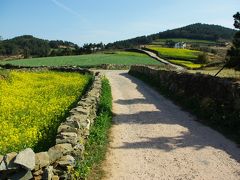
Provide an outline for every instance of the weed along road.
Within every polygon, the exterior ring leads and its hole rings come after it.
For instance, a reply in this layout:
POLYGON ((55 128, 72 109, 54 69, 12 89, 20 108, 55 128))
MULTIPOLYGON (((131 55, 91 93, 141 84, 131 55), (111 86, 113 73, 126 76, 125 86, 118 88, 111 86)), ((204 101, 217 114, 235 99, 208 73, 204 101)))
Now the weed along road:
POLYGON ((164 179, 176 179, 227 180, 240 180, 240 150, 234 143, 227 139, 217 132, 195 121, 193 117, 140 81, 135 78, 128 75, 126 71, 103 71, 109 79, 112 87, 113 101, 114 122, 111 131, 110 139, 111 141, 105 162, 103 164, 103 168, 106 172, 106 179, 126 180, 139 179, 164 179))

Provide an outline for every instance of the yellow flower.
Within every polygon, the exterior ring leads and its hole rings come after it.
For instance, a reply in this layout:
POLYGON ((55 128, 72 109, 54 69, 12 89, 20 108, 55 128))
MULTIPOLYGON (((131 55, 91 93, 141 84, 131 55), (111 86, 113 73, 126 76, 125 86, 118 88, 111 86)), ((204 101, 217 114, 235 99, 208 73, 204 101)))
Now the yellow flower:
POLYGON ((18 151, 24 148, 29 147, 41 150, 39 143, 46 144, 51 141, 51 137, 53 137, 66 112, 72 104, 72 103, 76 101, 81 94, 91 78, 89 75, 81 75, 78 73, 47 72, 33 72, 11 71, 10 73, 11 81, 0 79, 0 154, 4 154, 11 151, 18 151))

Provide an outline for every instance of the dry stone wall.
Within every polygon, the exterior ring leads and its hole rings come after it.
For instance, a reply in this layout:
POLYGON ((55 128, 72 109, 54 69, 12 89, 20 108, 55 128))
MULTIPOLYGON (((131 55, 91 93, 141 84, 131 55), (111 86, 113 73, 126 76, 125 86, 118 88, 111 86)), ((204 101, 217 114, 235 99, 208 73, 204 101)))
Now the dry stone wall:
MULTIPOLYGON (((9 153, 3 156, 0 155, 0 179, 13 179, 20 180, 36 179, 34 180, 43 179, 52 180, 65 179, 71 179, 71 172, 76 164, 76 161, 82 158, 84 150, 84 145, 87 140, 89 133, 90 127, 96 117, 96 114, 101 93, 101 76, 96 72, 94 81, 90 89, 87 93, 78 103, 77 107, 73 108, 70 112, 70 116, 59 126, 56 138, 56 145, 50 148, 45 152, 34 153, 32 149, 29 148, 25 149, 18 153, 15 152, 9 153)), ((63 68, 52 68, 52 70, 69 71, 84 72, 88 72, 88 70, 84 71, 83 69, 61 67, 63 68)))
POLYGON ((163 91, 169 96, 181 103, 188 108, 192 110, 196 113, 201 117, 201 121, 208 124, 214 128, 222 132, 232 138, 236 139, 236 141, 239 141, 240 133, 240 83, 235 79, 231 79, 215 77, 209 75, 199 74, 182 73, 171 71, 159 70, 144 66, 132 66, 129 73, 135 76, 147 81, 163 91))

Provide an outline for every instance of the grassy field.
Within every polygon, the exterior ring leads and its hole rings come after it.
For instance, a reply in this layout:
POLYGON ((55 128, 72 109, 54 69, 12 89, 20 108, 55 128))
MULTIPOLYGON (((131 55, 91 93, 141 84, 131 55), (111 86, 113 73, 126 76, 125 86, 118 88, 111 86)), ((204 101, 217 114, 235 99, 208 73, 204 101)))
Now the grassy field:
MULTIPOLYGON (((224 70, 219 73, 221 74, 218 74, 218 77, 222 77, 233 78, 240 79, 240 71, 235 71, 237 70, 225 68, 224 70)), ((222 67, 207 67, 209 68, 205 68, 200 70, 190 70, 187 72, 194 73, 200 73, 214 76, 221 68, 222 67)))
POLYGON ((192 60, 192 61, 196 60, 200 52, 200 51, 191 50, 187 49, 183 49, 169 48, 164 48, 157 46, 153 45, 149 45, 148 47, 147 45, 147 48, 157 51, 160 55, 160 56, 171 59, 175 59, 179 60, 177 59, 186 60, 192 60))
POLYGON ((77 73, 46 72, 28 72, 12 71, 7 74, 6 72, 2 73, 4 78, 0 78, 0 126, 0 154, 4 154, 8 152, 17 151, 28 147, 33 148, 37 151, 42 151, 53 143, 56 131, 59 125, 66 115, 69 109, 78 99, 84 91, 91 78, 89 75, 81 75, 77 73))
POLYGON ((168 60, 171 62, 178 65, 188 67, 186 68, 194 69, 201 68, 203 65, 202 64, 194 63, 190 61, 178 60, 168 60))
POLYGON ((39 58, 27 59, 8 61, 1 62, 1 64, 7 64, 7 63, 15 65, 34 66, 57 66, 72 65, 87 66, 91 66, 103 64, 117 64, 128 65, 139 64, 156 65, 160 65, 161 63, 151 58, 146 55, 140 53, 128 52, 114 52, 116 53, 100 54, 83 55, 77 56, 66 56, 39 58))

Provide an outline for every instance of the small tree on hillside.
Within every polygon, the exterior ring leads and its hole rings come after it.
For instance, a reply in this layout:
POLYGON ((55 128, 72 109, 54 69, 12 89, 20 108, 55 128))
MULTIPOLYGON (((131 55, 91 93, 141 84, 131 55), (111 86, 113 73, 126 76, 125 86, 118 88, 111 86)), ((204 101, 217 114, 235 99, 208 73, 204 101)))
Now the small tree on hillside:
MULTIPOLYGON (((229 51, 228 52, 229 59, 228 64, 229 67, 240 67, 240 31, 239 31, 235 34, 232 44, 233 42, 233 45, 229 51)), ((238 12, 233 16, 234 18, 234 24, 235 28, 240 29, 240 13, 238 12)))
MULTIPOLYGON (((217 76, 225 67, 240 68, 240 31, 239 31, 235 34, 232 44, 233 42, 233 45, 229 51, 228 51, 227 56, 227 60, 226 64, 214 75, 217 76)), ((234 20, 234 27, 238 29, 240 29, 240 13, 238 12, 233 16, 234 20)))
POLYGON ((203 52, 205 53, 201 53, 198 55, 197 62, 198 63, 199 63, 203 64, 208 62, 208 57, 207 53, 203 52))

